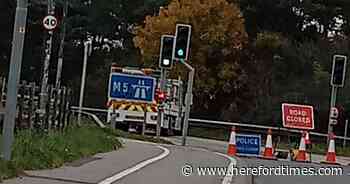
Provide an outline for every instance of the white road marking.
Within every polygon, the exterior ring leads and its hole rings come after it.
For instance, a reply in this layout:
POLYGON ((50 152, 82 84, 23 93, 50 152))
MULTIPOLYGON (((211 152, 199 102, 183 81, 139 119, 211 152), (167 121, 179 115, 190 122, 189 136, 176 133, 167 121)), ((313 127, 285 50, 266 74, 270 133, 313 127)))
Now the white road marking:
POLYGON ((227 158, 230 160, 230 163, 228 167, 226 175, 223 180, 222 183, 223 184, 231 184, 233 176, 233 175, 229 173, 233 173, 233 169, 237 164, 237 160, 234 158, 225 154, 217 152, 213 152, 216 154, 227 158))
POLYGON ((150 164, 157 161, 162 159, 169 155, 170 153, 170 151, 166 148, 161 146, 157 146, 160 148, 165 151, 163 153, 155 157, 148 160, 146 160, 136 165, 110 177, 105 179, 102 181, 97 184, 110 184, 132 173, 137 171, 150 164))

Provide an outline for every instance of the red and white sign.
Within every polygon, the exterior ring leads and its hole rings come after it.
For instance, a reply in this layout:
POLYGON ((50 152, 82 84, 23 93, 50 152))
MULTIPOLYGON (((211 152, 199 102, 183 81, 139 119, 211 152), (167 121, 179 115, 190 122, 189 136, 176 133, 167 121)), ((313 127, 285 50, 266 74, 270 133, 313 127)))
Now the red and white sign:
POLYGON ((58 21, 57 20, 55 16, 49 15, 47 16, 43 19, 43 24, 44 28, 48 30, 52 30, 56 28, 57 26, 58 21))
POLYGON ((309 129, 314 129, 314 119, 313 108, 312 106, 300 105, 283 103, 282 106, 282 110, 283 126, 287 128, 304 129, 311 130, 309 129))

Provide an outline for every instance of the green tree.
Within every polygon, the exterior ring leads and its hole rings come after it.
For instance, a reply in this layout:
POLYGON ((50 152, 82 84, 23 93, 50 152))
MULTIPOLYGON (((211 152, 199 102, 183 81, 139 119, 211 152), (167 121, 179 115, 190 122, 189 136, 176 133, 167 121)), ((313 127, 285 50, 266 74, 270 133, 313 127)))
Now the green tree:
MULTIPOLYGON (((194 101, 198 109, 209 109, 217 115, 218 110, 230 109, 231 111, 237 111, 237 103, 239 99, 238 91, 244 87, 246 77, 245 73, 240 66, 240 52, 247 40, 247 36, 244 26, 244 20, 239 9, 236 4, 230 3, 224 0, 214 0, 202 1, 198 0, 186 1, 173 0, 168 6, 160 10, 159 15, 151 16, 146 16, 144 25, 136 27, 134 42, 136 47, 139 48, 143 58, 144 65, 153 66, 157 66, 157 60, 159 53, 160 38, 162 34, 174 34, 176 23, 185 23, 193 25, 191 48, 191 58, 189 62, 196 68, 194 91, 195 100, 194 101), (220 104, 220 107, 214 104, 220 104)), ((176 66, 172 73, 173 77, 179 74, 185 78, 186 69, 179 64, 175 64, 176 66)))

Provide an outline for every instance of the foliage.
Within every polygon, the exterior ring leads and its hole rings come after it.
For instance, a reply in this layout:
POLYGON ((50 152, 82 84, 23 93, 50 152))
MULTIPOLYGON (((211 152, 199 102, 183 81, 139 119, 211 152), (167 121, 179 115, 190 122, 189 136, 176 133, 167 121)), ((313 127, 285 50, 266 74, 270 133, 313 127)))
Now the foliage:
MULTIPOLYGON (((159 50, 161 34, 174 34, 176 23, 184 23, 193 25, 191 48, 191 57, 189 62, 196 70, 195 78, 194 93, 196 98, 195 103, 201 107, 208 107, 212 102, 202 99, 209 99, 216 102, 223 95, 228 95, 232 94, 234 90, 240 88, 244 84, 245 77, 244 72, 241 68, 239 63, 240 59, 239 54, 247 40, 247 36, 244 26, 244 20, 239 9, 236 4, 229 3, 224 0, 216 0, 202 1, 198 0, 188 1, 183 1, 173 0, 168 6, 160 10, 159 15, 155 16, 146 16, 144 25, 136 27, 134 42, 136 47, 139 48, 143 58, 144 65, 151 66, 156 66, 159 50)), ((172 71, 172 77, 181 74, 185 78, 186 69, 179 64, 176 64, 176 69, 172 71)), ((226 99, 227 102, 233 102, 226 99)))
MULTIPOLYGON (((329 83, 332 55, 337 53, 349 55, 350 17, 350 0, 334 0, 330 1, 316 0, 207 0, 203 1, 197 0, 186 1, 182 0, 136 0, 132 2, 123 0, 90 0, 91 4, 84 0, 69 0, 69 11, 67 19, 67 34, 64 51, 63 84, 70 84, 78 95, 83 55, 82 41, 88 37, 93 38, 94 51, 88 62, 88 75, 85 105, 105 107, 109 66, 112 61, 122 66, 157 66, 157 57, 159 50, 160 34, 174 34, 176 22, 189 23, 193 25, 193 37, 190 63, 194 65, 196 70, 194 109, 190 115, 205 118, 264 123, 280 125, 280 103, 285 102, 309 104, 315 106, 316 128, 321 131, 327 127, 330 90, 329 83)), ((43 55, 43 43, 45 32, 41 24, 41 19, 46 13, 46 0, 31 0, 29 6, 23 65, 21 75, 24 80, 40 82, 43 55)), ((0 75, 7 75, 9 65, 13 23, 16 4, 11 0, 0 0, 0 9, 0 75)), ((50 84, 55 79, 59 28, 54 33, 53 54, 50 67, 50 84)), ((348 110, 350 86, 347 82, 345 88, 339 90, 337 104, 348 110)), ((177 78, 178 73, 186 80, 186 69, 177 63, 175 69, 171 76, 177 78)), ((56 0, 56 14, 60 21, 64 0, 56 0)), ((340 131, 344 128, 344 117, 336 128, 340 131)))
POLYGON ((0 178, 7 178, 13 176, 24 170, 29 170, 53 168, 60 167, 66 162, 70 162, 82 158, 91 156, 99 153, 111 151, 122 146, 121 144, 115 135, 107 130, 100 129, 95 126, 89 125, 85 126, 72 128, 63 133, 55 132, 48 135, 40 135, 34 134, 28 131, 19 132, 16 136, 15 142, 13 148, 13 157, 10 163, 6 163, 0 160, 0 178))

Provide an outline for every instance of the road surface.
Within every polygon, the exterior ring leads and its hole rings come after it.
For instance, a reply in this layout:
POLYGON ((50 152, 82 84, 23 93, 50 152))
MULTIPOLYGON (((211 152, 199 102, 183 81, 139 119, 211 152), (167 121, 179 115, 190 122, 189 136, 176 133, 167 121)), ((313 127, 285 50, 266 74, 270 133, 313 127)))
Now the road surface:
MULTIPOLYGON (((283 182, 283 184, 328 184, 332 183, 341 184, 347 184, 350 178, 349 174, 350 170, 350 166, 342 166, 343 176, 278 176, 272 175, 238 176, 234 175, 233 177, 225 174, 204 175, 198 172, 198 168, 222 168, 226 169, 230 166, 236 166, 239 168, 256 168, 260 167, 269 168, 276 168, 281 166, 297 168, 313 168, 317 170, 328 165, 291 162, 282 160, 278 161, 263 160, 254 158, 238 158, 234 159, 226 156, 227 144, 226 142, 194 138, 189 137, 187 141, 189 146, 185 147, 174 145, 160 145, 129 140, 124 140, 125 147, 117 151, 97 155, 90 159, 81 160, 67 165, 59 169, 39 171, 27 171, 28 176, 5 181, 4 184, 91 184, 136 184, 140 183, 161 184, 197 184, 279 184, 283 182), (183 173, 185 167, 187 172, 183 173)), ((181 144, 181 137, 170 137, 169 139, 177 144, 181 144)))
MULTIPOLYGON (((250 177, 250 183, 255 184, 281 184, 279 183, 288 184, 344 184, 348 184, 350 177, 350 166, 341 166, 343 172, 343 176, 275 176, 258 176, 250 177)), ((262 166, 266 168, 277 168, 281 166, 292 168, 312 168, 318 171, 322 166, 322 170, 325 167, 331 167, 333 166, 314 163, 304 163, 292 162, 284 160, 275 161, 252 158, 243 157, 238 159, 239 164, 238 165, 242 167, 246 167, 250 168, 262 166)), ((188 137, 187 144, 192 147, 199 147, 218 152, 226 153, 227 149, 227 143, 222 141, 218 141, 198 138, 188 137)), ((177 144, 181 144, 181 137, 169 137, 167 139, 177 144)), ((350 162, 344 158, 341 159, 347 164, 350 162)), ((322 160, 314 155, 315 159, 322 160)))
MULTIPOLYGON (((96 155, 93 159, 88 159, 73 163, 58 169, 39 171, 27 171, 28 176, 5 181, 4 184, 76 184, 80 183, 85 184, 136 184, 140 183, 159 184, 191 184, 195 183, 206 184, 221 184, 225 181, 229 181, 225 175, 205 176, 200 176, 194 172, 197 167, 212 166, 226 168, 235 161, 224 155, 203 149, 170 145, 158 145, 129 140, 125 140, 125 147, 119 150, 114 152, 96 155), (193 173, 189 176, 183 176, 182 171, 184 166, 189 166, 193 167, 193 173)), ((232 184, 242 180, 239 176, 233 179, 232 184)))

